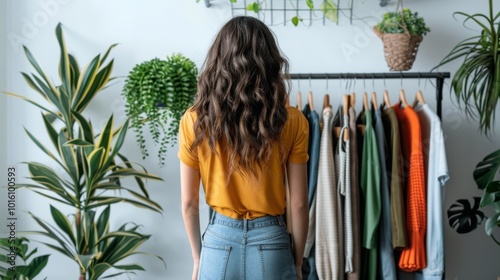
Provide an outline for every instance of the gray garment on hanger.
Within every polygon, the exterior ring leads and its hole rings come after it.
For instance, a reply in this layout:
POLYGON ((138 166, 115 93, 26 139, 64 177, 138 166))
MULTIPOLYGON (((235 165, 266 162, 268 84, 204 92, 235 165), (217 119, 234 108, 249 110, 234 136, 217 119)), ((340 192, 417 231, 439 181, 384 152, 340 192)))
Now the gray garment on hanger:
POLYGON ((381 212, 379 228, 379 245, 380 267, 380 272, 383 280, 397 280, 395 261, 394 260, 392 247, 391 216, 390 209, 391 211, 389 192, 389 185, 387 175, 386 159, 388 155, 386 148, 387 146, 385 138, 381 112, 379 108, 373 108, 374 116, 374 126, 377 140, 381 175, 380 190, 381 208, 381 212))

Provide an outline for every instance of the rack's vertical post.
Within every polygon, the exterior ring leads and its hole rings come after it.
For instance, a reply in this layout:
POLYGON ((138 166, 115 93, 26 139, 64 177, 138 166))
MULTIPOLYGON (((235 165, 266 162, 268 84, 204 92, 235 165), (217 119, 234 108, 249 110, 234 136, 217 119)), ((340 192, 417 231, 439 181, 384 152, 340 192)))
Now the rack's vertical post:
POLYGON ((442 94, 444 79, 442 76, 436 78, 436 91, 437 109, 437 114, 441 120, 442 108, 442 104, 443 94, 442 94))

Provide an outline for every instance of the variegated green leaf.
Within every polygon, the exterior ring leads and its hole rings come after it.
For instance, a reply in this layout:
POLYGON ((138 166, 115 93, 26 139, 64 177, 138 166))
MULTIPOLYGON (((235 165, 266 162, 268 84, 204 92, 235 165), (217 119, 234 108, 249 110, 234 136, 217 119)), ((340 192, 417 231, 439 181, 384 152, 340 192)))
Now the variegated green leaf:
POLYGON ((18 98, 19 98, 27 102, 32 104, 46 112, 50 113, 52 115, 57 116, 57 118, 63 121, 64 121, 61 117, 52 111, 34 101, 28 98, 15 94, 10 92, 2 91, 4 94, 18 98))
POLYGON ((69 97, 72 91, 71 84, 72 83, 71 78, 71 69, 69 57, 66 46, 62 30, 61 23, 56 26, 56 34, 57 40, 59 44, 60 50, 59 73, 61 80, 62 85, 61 85, 64 90, 63 92, 69 97))
POLYGON ((91 123, 84 117, 79 113, 75 111, 71 111, 76 120, 79 125, 80 129, 83 133, 83 139, 81 140, 84 140, 90 143, 94 143, 94 138, 93 129, 91 123))
POLYGON ((89 269, 91 270, 90 275, 90 279, 88 280, 96 280, 100 278, 98 277, 105 273, 108 269, 112 268, 112 266, 108 263, 102 263, 102 262, 98 264, 89 269))
POLYGON ((123 202, 125 199, 121 197, 117 197, 99 196, 95 196, 87 200, 88 205, 87 203, 86 209, 95 209, 102 206, 106 206, 111 205, 117 203, 123 202))
MULTIPOLYGON (((144 196, 149 198, 149 194, 142 179, 138 177, 134 177, 144 196)), ((116 155, 122 160, 123 164, 129 168, 134 168, 128 159, 128 158, 123 155, 119 153, 116 155)), ((146 172, 146 169, 142 166, 140 166, 143 171, 146 172)))
POLYGON ((79 184, 80 176, 79 172, 77 159, 76 152, 72 145, 64 145, 67 141, 66 135, 61 131, 59 134, 59 142, 58 146, 59 152, 65 164, 65 169, 75 185, 75 186, 79 184))
POLYGON ((75 255, 71 248, 69 240, 63 240, 64 237, 61 238, 62 234, 55 229, 54 230, 53 226, 39 218, 30 212, 29 213, 39 226, 40 225, 45 231, 46 232, 42 232, 40 231, 39 233, 46 236, 55 241, 59 244, 59 247, 56 246, 49 243, 45 243, 46 245, 58 250, 60 252, 66 255, 71 258, 75 255))
POLYGON ((128 203, 136 207, 151 210, 156 212, 161 213, 161 210, 156 208, 156 205, 154 206, 135 200, 122 197, 115 197, 97 196, 99 197, 94 197, 90 200, 89 201, 88 209, 94 208, 107 205, 107 204, 122 203, 128 203), (91 204, 89 203, 92 202, 91 204))
POLYGON ((113 115, 111 115, 101 132, 99 136, 98 140, 96 144, 96 147, 103 148, 104 152, 103 157, 105 160, 103 163, 103 168, 107 168, 106 165, 110 149, 111 143, 112 145, 113 133, 113 115))
POLYGON ((89 101, 92 100, 92 97, 89 97, 89 89, 91 88, 98 70, 100 66, 100 56, 98 55, 85 67, 81 73, 75 90, 75 94, 74 98, 72 102, 74 110, 80 113, 87 106, 89 101))
POLYGON ((88 167, 89 169, 87 177, 87 186, 91 187, 94 184, 99 181, 101 176, 100 173, 101 173, 101 169, 104 159, 104 154, 105 152, 103 148, 96 148, 91 152, 87 158, 88 167))
POLYGON ((67 217, 63 214, 56 208, 51 205, 50 206, 51 214, 53 219, 59 227, 69 238, 74 246, 76 246, 76 240, 74 232, 71 224, 67 217))
MULTIPOLYGON (((111 209, 109 205, 102 211, 102 212, 99 216, 96 225, 97 233, 99 237, 104 236, 108 231, 109 233, 109 225, 110 211, 111 209)), ((99 251, 102 251, 102 248, 99 248, 99 251)))
POLYGON ((116 133, 118 133, 118 135, 116 138, 114 145, 111 150, 111 153, 105 166, 109 166, 116 156, 123 145, 128 128, 129 122, 128 118, 123 125, 119 128, 117 129, 116 133))
POLYGON ((34 185, 31 188, 34 192, 51 200, 74 207, 75 205, 79 205, 78 204, 74 199, 72 200, 67 197, 65 193, 61 193, 56 191, 52 191, 52 193, 57 194, 65 200, 63 200, 55 196, 51 195, 47 194, 49 193, 45 193, 36 190, 35 186, 40 188, 41 189, 39 186, 34 185))
POLYGON ((48 100, 47 96, 46 95, 42 89, 40 89, 40 87, 35 84, 31 77, 27 74, 23 72, 21 72, 21 74, 28 85, 37 92, 46 100, 48 100))
POLYGON ((65 192, 64 188, 61 183, 62 180, 53 170, 46 166, 39 163, 29 162, 28 167, 31 175, 31 179, 32 179, 41 184, 49 188, 49 190, 55 190, 65 192))
POLYGON ((130 193, 136 198, 137 198, 145 203, 154 207, 159 210, 161 211, 158 211, 160 214, 163 209, 159 204, 152 200, 147 197, 144 196, 132 190, 128 189, 127 189, 129 193, 130 193))
POLYGON ((156 180, 156 181, 160 181, 164 180, 160 177, 156 175, 144 172, 139 171, 131 168, 123 168, 112 172, 111 174, 107 175, 108 178, 121 177, 133 176, 145 179, 156 180))
POLYGON ((116 47, 119 44, 112 44, 106 51, 104 55, 102 57, 101 62, 107 61, 106 60, 110 53, 112 49, 116 47))
POLYGON ((93 147, 94 147, 94 144, 80 139, 73 139, 69 141, 68 141, 63 145, 67 146, 72 145, 76 146, 93 147))
POLYGON ((36 71, 43 79, 48 87, 53 93, 57 92, 56 88, 55 87, 52 83, 50 78, 40 66, 39 64, 30 51, 26 46, 23 46, 24 51, 27 58, 30 63, 36 71))
POLYGON ((29 137, 37 146, 39 148, 46 154, 62 166, 64 166, 63 165, 51 151, 47 148, 33 135, 26 129, 25 130, 25 131, 29 137))
POLYGON ((44 122, 46 129, 48 135, 54 147, 57 149, 58 145, 58 134, 57 132, 52 125, 47 115, 42 114, 42 118, 44 122))
POLYGON ((80 75, 80 68, 78 62, 73 55, 69 54, 68 55, 68 56, 70 64, 71 85, 73 94, 75 92, 80 75))
POLYGON ((86 107, 99 91, 103 89, 105 85, 107 85, 110 80, 110 76, 113 66, 114 60, 111 60, 109 64, 104 67, 96 74, 95 78, 89 88, 86 95, 82 98, 78 99, 80 100, 75 99, 75 104, 74 110, 79 111, 83 111, 86 107))

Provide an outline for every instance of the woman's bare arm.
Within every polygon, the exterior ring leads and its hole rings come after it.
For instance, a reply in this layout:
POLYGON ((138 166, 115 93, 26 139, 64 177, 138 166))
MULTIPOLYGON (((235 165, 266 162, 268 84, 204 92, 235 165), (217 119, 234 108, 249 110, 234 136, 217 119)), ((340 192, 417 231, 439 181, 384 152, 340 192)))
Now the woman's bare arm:
POLYGON ((181 194, 182 214, 187 234, 191 248, 192 255, 194 262, 193 275, 193 279, 197 279, 197 270, 199 263, 201 248, 201 239, 199 213, 199 193, 200 177, 199 170, 193 168, 181 162, 181 194))
POLYGON ((292 229, 292 234, 294 249, 295 264, 299 275, 299 279, 301 279, 299 271, 302 265, 303 256, 307 235, 309 219, 308 194, 307 185, 307 163, 300 164, 292 163, 288 163, 287 166, 288 181, 290 193, 290 200, 287 207, 291 207, 292 229))

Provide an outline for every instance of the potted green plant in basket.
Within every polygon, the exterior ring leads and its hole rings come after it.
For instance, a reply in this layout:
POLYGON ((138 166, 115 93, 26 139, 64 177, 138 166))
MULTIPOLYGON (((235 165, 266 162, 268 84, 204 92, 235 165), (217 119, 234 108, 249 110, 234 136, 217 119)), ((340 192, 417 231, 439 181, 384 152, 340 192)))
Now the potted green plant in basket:
MULTIPOLYGON (((454 61, 460 61, 461 63, 452 78, 450 89, 454 94, 459 106, 464 108, 467 118, 478 119, 480 132, 489 135, 495 120, 495 113, 498 109, 500 98, 500 12, 493 13, 493 0, 489 0, 489 14, 480 13, 470 14, 462 12, 457 12, 453 15, 464 17, 463 25, 476 24, 480 31, 477 35, 465 39, 459 42, 452 49, 434 69, 454 61)), ((473 176, 478 188, 483 191, 479 206, 480 208, 491 207, 495 214, 488 218, 485 224, 486 233, 500 246, 500 241, 493 236, 494 229, 500 227, 500 181, 497 177, 500 173, 500 149, 488 155, 476 165, 473 176)), ((473 215, 478 215, 478 209, 473 215)), ((481 211, 480 215, 485 216, 481 211)))
POLYGON ((145 184, 145 180, 162 180, 158 176, 148 173, 144 168, 129 161, 120 151, 123 145, 128 127, 128 119, 123 125, 116 127, 112 115, 100 131, 95 131, 90 120, 82 114, 93 99, 109 83, 114 60, 107 61, 108 56, 114 45, 110 46, 104 55, 96 55, 85 67, 81 68, 76 58, 67 52, 61 24, 56 26, 56 35, 60 50, 59 68, 59 79, 55 80, 48 76, 28 48, 24 47, 25 54, 35 73, 21 73, 29 86, 42 97, 42 104, 18 94, 3 92, 9 95, 23 99, 42 110, 41 117, 47 133, 48 143, 44 143, 27 129, 26 134, 40 150, 53 164, 27 161, 30 182, 21 182, 15 187, 29 189, 49 201, 51 221, 46 220, 31 212, 39 210, 40 205, 35 205, 27 211, 40 228, 27 233, 45 237, 41 242, 50 249, 71 259, 79 270, 79 274, 72 277, 68 275, 67 279, 92 280, 115 277, 122 274, 133 274, 144 269, 140 264, 126 262, 130 256, 141 253, 137 249, 151 237, 141 232, 138 224, 131 222, 113 227, 110 222, 112 205, 125 203, 136 207, 161 213, 163 208, 150 197, 145 184))
POLYGON ((192 105, 196 94, 198 70, 194 62, 182 55, 175 53, 164 60, 155 58, 136 65, 128 75, 123 88, 122 94, 126 102, 126 112, 131 121, 130 126, 136 133, 136 139, 144 158, 149 156, 143 127, 147 124, 154 143, 159 145, 158 156, 160 165, 164 164, 167 146, 176 144, 179 122, 186 109, 192 105))
POLYGON ((399 1, 397 11, 388 12, 384 14, 383 18, 374 28, 374 32, 383 40, 385 60, 391 71, 402 71, 411 69, 417 53, 420 44, 427 33, 430 32, 430 28, 426 25, 425 21, 417 12, 413 12, 407 8, 403 8, 401 1, 399 1))

